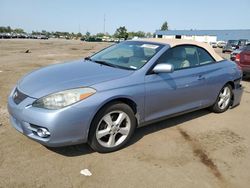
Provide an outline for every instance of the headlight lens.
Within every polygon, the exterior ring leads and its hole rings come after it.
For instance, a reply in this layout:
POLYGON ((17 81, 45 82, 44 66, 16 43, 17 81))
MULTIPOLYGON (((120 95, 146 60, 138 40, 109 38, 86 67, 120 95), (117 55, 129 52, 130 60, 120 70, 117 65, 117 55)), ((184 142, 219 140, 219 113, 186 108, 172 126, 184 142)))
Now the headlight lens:
POLYGON ((94 94, 97 91, 92 88, 76 88, 78 89, 73 89, 67 90, 49 95, 44 97, 37 100, 33 103, 33 106, 36 107, 42 108, 55 110, 56 109, 60 109, 64 107, 68 106, 85 99, 90 96, 94 94))

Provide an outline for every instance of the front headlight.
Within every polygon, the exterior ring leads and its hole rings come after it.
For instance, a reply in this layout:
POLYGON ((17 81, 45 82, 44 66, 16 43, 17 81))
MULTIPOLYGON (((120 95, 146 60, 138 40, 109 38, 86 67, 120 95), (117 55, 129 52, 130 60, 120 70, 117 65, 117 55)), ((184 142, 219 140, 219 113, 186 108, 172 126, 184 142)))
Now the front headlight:
POLYGON ((97 91, 92 88, 76 88, 78 89, 73 89, 67 90, 49 95, 39 99, 34 102, 32 106, 42 108, 55 110, 57 109, 61 109, 62 108, 73 104, 87 98, 88 97, 92 95, 97 91))

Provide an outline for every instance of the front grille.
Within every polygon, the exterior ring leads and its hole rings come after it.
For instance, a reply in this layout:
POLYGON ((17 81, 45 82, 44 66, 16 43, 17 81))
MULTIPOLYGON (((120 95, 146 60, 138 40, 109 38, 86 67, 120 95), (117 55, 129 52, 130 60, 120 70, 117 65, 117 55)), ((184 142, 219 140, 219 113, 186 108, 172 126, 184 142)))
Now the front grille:
POLYGON ((14 101, 17 105, 21 103, 22 101, 28 97, 28 96, 21 92, 17 89, 16 88, 13 94, 13 99, 14 101))

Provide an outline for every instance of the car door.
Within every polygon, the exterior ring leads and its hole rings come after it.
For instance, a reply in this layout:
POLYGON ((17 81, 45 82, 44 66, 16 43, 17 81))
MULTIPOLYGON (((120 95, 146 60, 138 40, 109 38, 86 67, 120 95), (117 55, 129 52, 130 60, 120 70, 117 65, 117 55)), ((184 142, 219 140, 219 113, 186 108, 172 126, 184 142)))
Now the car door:
POLYGON ((205 81, 204 77, 199 72, 199 63, 197 49, 195 46, 183 45, 172 48, 168 50, 157 60, 156 64, 163 63, 172 64, 175 70, 171 73, 160 73, 156 74, 152 72, 152 71, 145 76, 145 121, 149 121, 173 114, 189 110, 192 110, 200 107, 204 93, 205 81))
POLYGON ((226 71, 224 71, 225 66, 223 62, 219 63, 217 63, 213 57, 204 49, 200 47, 197 47, 197 51, 199 64, 199 75, 204 79, 205 83, 204 82, 203 92, 204 94, 201 99, 201 103, 203 107, 205 107, 213 104, 215 101, 220 90, 227 79, 228 74, 222 73, 226 71))

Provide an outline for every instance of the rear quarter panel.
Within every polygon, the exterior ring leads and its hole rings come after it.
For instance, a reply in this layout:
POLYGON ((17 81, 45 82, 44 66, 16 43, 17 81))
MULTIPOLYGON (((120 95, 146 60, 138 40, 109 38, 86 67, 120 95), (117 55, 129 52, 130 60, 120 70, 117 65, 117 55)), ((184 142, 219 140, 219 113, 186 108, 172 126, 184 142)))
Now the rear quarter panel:
POLYGON ((209 106, 213 104, 215 102, 220 91, 225 84, 229 82, 235 82, 233 81, 241 78, 241 73, 237 66, 234 62, 226 60, 216 62, 212 64, 206 65, 204 65, 201 69, 202 74, 205 76, 206 80, 206 88, 207 98, 204 102, 203 105, 205 106, 209 106))

